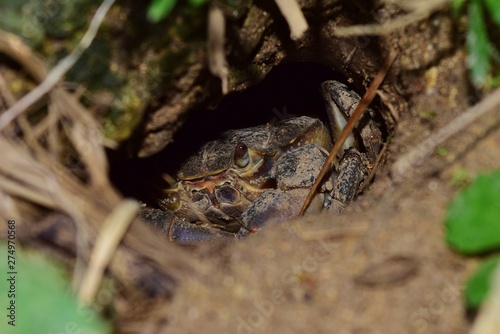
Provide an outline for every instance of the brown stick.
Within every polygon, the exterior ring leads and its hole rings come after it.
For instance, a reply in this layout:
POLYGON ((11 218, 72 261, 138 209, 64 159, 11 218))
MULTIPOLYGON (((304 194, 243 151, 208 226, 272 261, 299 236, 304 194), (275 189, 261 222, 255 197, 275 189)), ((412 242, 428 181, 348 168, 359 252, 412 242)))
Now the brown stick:
POLYGON ((330 152, 329 156, 312 187, 309 192, 307 197, 299 213, 299 217, 303 215, 311 202, 315 194, 318 187, 325 175, 328 171, 339 150, 342 146, 346 139, 353 130, 358 121, 375 96, 378 88, 384 79, 389 69, 396 57, 396 53, 391 53, 388 58, 383 68, 379 72, 362 98, 356 108, 340 135, 334 146, 330 152))

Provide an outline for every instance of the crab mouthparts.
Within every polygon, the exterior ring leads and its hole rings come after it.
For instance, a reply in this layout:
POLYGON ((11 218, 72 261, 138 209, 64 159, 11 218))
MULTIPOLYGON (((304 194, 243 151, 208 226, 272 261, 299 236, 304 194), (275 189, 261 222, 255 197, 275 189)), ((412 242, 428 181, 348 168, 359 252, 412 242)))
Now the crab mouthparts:
POLYGON ((204 190, 206 189, 209 193, 213 194, 216 188, 217 187, 227 183, 231 184, 232 183, 228 181, 226 173, 222 173, 218 175, 214 175, 206 178, 202 178, 197 180, 188 181, 188 184, 190 184, 192 189, 194 189, 198 191, 204 190))
POLYGON ((206 189, 210 192, 208 193, 213 193, 215 189, 218 184, 212 180, 203 180, 199 182, 198 182, 197 186, 198 186, 200 190, 202 189, 206 189))

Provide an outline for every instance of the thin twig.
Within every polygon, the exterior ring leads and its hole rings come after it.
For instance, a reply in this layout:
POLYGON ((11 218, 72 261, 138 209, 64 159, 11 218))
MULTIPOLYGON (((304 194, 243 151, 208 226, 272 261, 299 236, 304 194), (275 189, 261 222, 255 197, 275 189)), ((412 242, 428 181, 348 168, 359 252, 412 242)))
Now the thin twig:
POLYGON ((42 83, 32 90, 4 113, 0 118, 0 132, 14 119, 43 96, 50 91, 65 74, 76 62, 83 53, 91 44, 107 12, 115 0, 104 0, 97 10, 85 34, 79 43, 71 53, 60 61, 48 74, 42 83))
POLYGON ((375 96, 378 88, 384 79, 386 74, 396 57, 395 53, 390 54, 384 67, 381 69, 360 101, 352 115, 342 131, 333 148, 332 149, 328 158, 310 190, 306 199, 298 215, 303 215, 308 207, 313 198, 320 183, 330 168, 332 163, 336 157, 337 153, 344 143, 347 138, 352 132, 355 126, 365 110, 371 102, 375 96))
POLYGON ((480 117, 491 111, 497 111, 500 104, 500 88, 498 88, 470 109, 454 119, 446 126, 435 133, 402 156, 394 163, 391 169, 394 182, 399 182, 414 168, 421 165, 436 149, 440 145, 453 135, 458 133, 464 129, 480 117))
POLYGON ((208 64, 210 72, 221 80, 222 90, 223 95, 227 94, 228 90, 228 76, 229 72, 225 55, 224 43, 225 33, 225 19, 222 11, 218 6, 214 5, 209 9, 208 20, 208 47, 207 45, 208 64))
POLYGON ((346 27, 336 27, 333 35, 340 37, 355 36, 378 35, 384 35, 419 21, 428 17, 434 12, 443 8, 449 4, 449 0, 425 0, 417 3, 407 2, 413 4, 409 5, 402 2, 398 5, 401 7, 407 7, 412 10, 410 13, 389 21, 378 24, 355 25, 346 27))

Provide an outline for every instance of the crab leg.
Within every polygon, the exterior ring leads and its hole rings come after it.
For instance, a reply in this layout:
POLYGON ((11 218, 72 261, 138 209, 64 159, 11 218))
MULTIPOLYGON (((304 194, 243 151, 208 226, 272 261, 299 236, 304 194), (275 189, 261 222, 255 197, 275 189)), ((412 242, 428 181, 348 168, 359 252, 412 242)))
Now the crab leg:
POLYGON ((168 239, 182 245, 195 245, 205 241, 236 240, 236 235, 216 228, 210 227, 206 224, 201 224, 191 223, 180 219, 171 211, 165 211, 157 209, 149 208, 140 211, 140 214, 143 219, 154 227, 164 232, 168 239))
POLYGON ((170 240, 183 245, 196 245, 201 242, 227 240, 227 241, 236 240, 236 234, 224 231, 216 228, 210 227, 207 224, 199 225, 176 219, 169 222, 169 227, 167 235, 170 240))
POLYGON ((364 177, 363 172, 363 164, 361 154, 356 149, 350 148, 344 155, 340 161, 337 175, 334 181, 334 187, 332 193, 333 200, 328 210, 335 212, 342 212, 346 205, 347 205, 353 201, 357 195, 360 185, 364 177))

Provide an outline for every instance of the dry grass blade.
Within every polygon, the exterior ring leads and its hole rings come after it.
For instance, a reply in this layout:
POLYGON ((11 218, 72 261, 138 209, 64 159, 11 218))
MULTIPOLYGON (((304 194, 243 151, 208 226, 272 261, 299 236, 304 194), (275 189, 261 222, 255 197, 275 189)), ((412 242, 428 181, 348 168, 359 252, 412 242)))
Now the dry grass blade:
POLYGON ((119 244, 131 223, 136 215, 139 208, 139 203, 134 200, 124 200, 112 211, 105 221, 100 231, 90 258, 88 268, 83 278, 79 292, 79 300, 87 304, 91 303, 94 299, 103 275, 106 268, 109 264, 119 244))
POLYGON ((418 1, 397 1, 396 5, 411 11, 407 14, 390 21, 378 24, 355 25, 346 27, 339 27, 335 28, 334 34, 339 37, 375 35, 382 35, 387 34, 428 17, 436 11, 444 8, 449 5, 449 0, 422 0, 418 1))
MULTIPOLYGON (((1 216, 4 221, 7 221, 13 217, 20 217, 20 211, 12 197, 7 195, 4 191, 0 190, 0 218, 1 216)), ((0 228, 0 230, 2 233, 3 231, 0 228)), ((2 186, 0 186, 0 189, 2 189, 2 186)))
MULTIPOLYGON (((50 147, 56 150, 51 153, 58 153, 61 149, 57 140, 58 136, 54 131, 63 115, 67 121, 63 123, 67 135, 87 166, 91 182, 97 186, 108 187, 107 174, 107 162, 102 145, 104 140, 98 123, 79 102, 76 97, 70 94, 61 88, 57 87, 50 92, 51 102, 49 106, 49 115, 36 126, 25 132, 29 137, 38 138, 47 130, 49 130, 48 136, 51 143, 50 147)), ((15 60, 24 66, 28 73, 39 81, 43 81, 43 73, 49 73, 41 59, 36 55, 18 38, 13 34, 0 34, 0 51, 8 55, 16 56, 15 60)), ((35 140, 30 140, 32 150, 39 151, 35 140)), ((113 146, 112 142, 106 141, 107 146, 113 146)), ((24 125, 20 118, 20 126, 24 125)))
POLYGON ((25 187, 21 184, 19 182, 13 181, 0 175, 0 188, 5 192, 13 196, 19 197, 48 208, 56 209, 56 205, 52 199, 44 193, 37 192, 29 187, 25 187))
POLYGON ((396 57, 395 53, 389 54, 389 56, 385 65, 379 72, 362 98, 340 135, 331 151, 325 164, 319 174, 310 190, 306 199, 300 211, 299 215, 303 215, 313 198, 319 185, 326 174, 331 167, 331 165, 340 149, 349 135, 351 134, 355 126, 360 118, 375 96, 378 88, 382 82, 385 76, 396 57))
POLYGON ((0 52, 8 56, 12 59, 16 59, 20 64, 36 81, 41 82, 48 75, 48 70, 45 66, 44 62, 32 52, 30 48, 19 38, 15 35, 0 29, 0 52))
POLYGON ((33 160, 31 156, 24 147, 9 140, 1 135, 0 140, 0 150, 2 153, 2 164, 0 164, 0 185, 3 190, 15 196, 20 196, 40 205, 46 206, 50 208, 57 208, 58 206, 53 196, 52 197, 48 186, 47 181, 51 174, 47 168, 33 160))
POLYGON ((301 38, 308 28, 308 24, 300 7, 296 0, 275 0, 276 3, 279 9, 286 20, 290 29, 291 35, 291 40, 297 40, 301 38))
MULTIPOLYGON (((111 187, 90 187, 76 179, 71 173, 48 155, 41 157, 39 162, 26 147, 7 138, 0 134, 0 146, 3 162, 0 166, 0 189, 6 196, 10 196, 51 209, 69 214, 76 223, 78 232, 77 237, 83 239, 76 244, 87 245, 92 244, 97 234, 102 228, 102 223, 106 218, 111 210, 119 203, 119 197, 111 187)), ((129 263, 138 263, 135 259, 139 253, 142 259, 157 263, 170 276, 175 278, 183 272, 187 271, 191 273, 195 272, 194 268, 204 268, 197 261, 188 256, 180 249, 160 238, 148 227, 137 222, 132 225, 132 232, 124 236, 127 247, 118 249, 110 265, 110 270, 118 279, 126 284, 130 284, 130 273, 124 273, 124 269, 131 270, 129 263), (158 257, 158 254, 175 254, 175 258, 169 255, 158 257)), ((83 249, 78 252, 80 257, 85 258, 89 250, 83 249)), ((11 217, 20 221, 27 221, 22 215, 11 217)), ((78 282, 80 277, 74 277, 78 282)))
MULTIPOLYGON (((36 229, 39 217, 45 217, 46 210, 39 210, 38 205, 69 217, 65 224, 72 224, 76 226, 75 242, 77 251, 74 280, 75 287, 84 282, 82 297, 87 301, 91 300, 104 268, 123 286, 137 289, 138 285, 147 287, 146 280, 151 280, 151 289, 161 286, 156 292, 170 294, 172 280, 179 280, 187 272, 191 275, 198 273, 203 266, 183 250, 168 242, 145 224, 131 217, 131 212, 136 210, 137 204, 131 205, 135 208, 119 206, 122 200, 109 181, 107 171, 107 161, 104 149, 104 140, 99 123, 77 98, 60 87, 55 87, 49 93, 49 113, 35 125, 22 116, 18 117, 16 127, 10 126, 0 133, 0 150, 2 157, 0 168, 0 193, 2 204, 13 215, 5 218, 21 221, 27 229, 36 229), (82 279, 91 248, 97 235, 114 235, 114 242, 103 252, 100 245, 94 254, 107 255, 91 262, 92 270, 82 279), (110 233, 108 228, 102 230, 103 223, 113 210, 120 211, 123 216, 114 218, 127 226, 133 220, 127 234, 124 227, 120 233, 110 233), (147 278, 141 277, 141 268, 154 268, 155 277, 147 278), (78 161, 78 165, 65 160, 68 154, 78 161), (16 210, 17 203, 19 207, 28 207, 32 212, 16 210), (86 174, 86 179, 79 174, 83 169, 86 174), (69 142, 62 142, 61 138, 68 138, 69 142), (116 246, 122 240, 122 244, 116 246)), ((19 64, 36 82, 46 82, 46 76, 53 72, 48 70, 42 59, 38 56, 16 36, 8 33, 0 33, 0 51, 19 64)), ((20 108, 5 84, 0 83, 0 92, 3 96, 4 106, 20 108)), ((11 118, 4 113, 4 121, 11 118)))
POLYGON ((220 78, 221 82, 223 95, 227 94, 228 90, 228 77, 229 71, 226 60, 224 47, 225 31, 225 19, 222 10, 217 6, 210 6, 208 17, 208 48, 207 52, 209 69, 211 73, 220 78))

